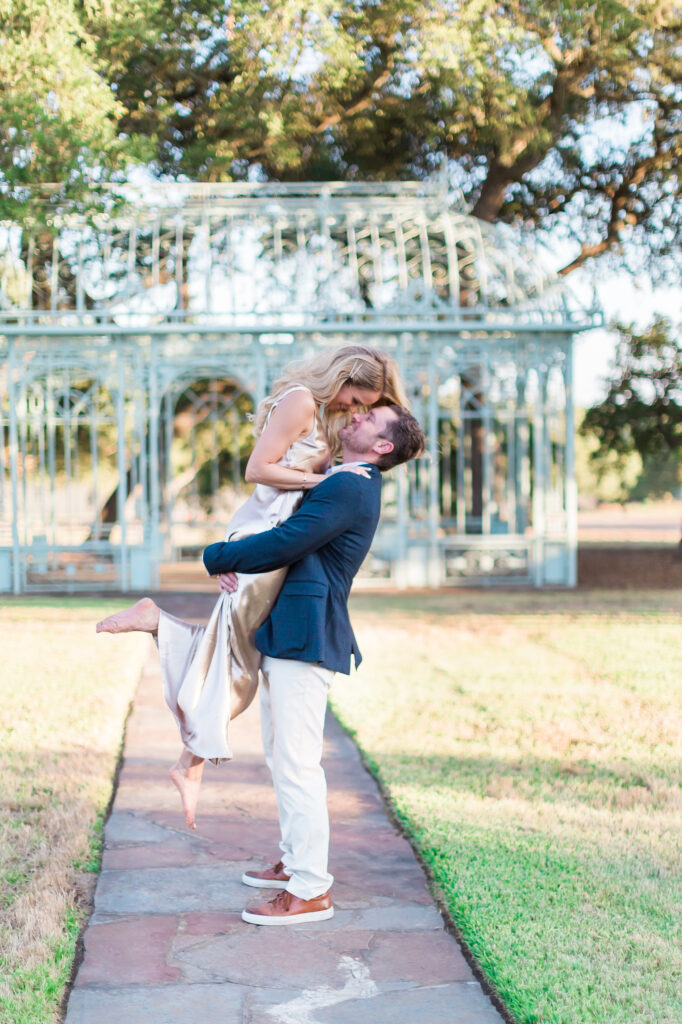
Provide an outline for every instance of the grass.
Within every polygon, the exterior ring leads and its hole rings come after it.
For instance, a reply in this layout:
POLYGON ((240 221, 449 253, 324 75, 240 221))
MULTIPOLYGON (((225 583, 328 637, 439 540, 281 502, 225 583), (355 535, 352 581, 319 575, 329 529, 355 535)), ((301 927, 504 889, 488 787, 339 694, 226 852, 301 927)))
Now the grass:
POLYGON ((126 604, 72 598, 5 600, 0 603, 0 644, 4 655, 0 702, 0 739, 2 754, 0 770, 0 1020, 5 1024, 44 1024, 59 1019, 61 1001, 71 970, 76 942, 98 871, 103 817, 109 800, 126 713, 148 648, 145 638, 127 635, 104 651, 93 625, 108 609, 126 604))
POLYGON ((337 681, 332 692, 334 708, 357 740, 369 764, 389 792, 396 811, 429 866, 457 928, 514 1021, 524 1024, 678 1024, 682 1017, 680 974, 680 761, 680 593, 526 593, 457 591, 379 597, 363 593, 353 598, 352 614, 364 662, 358 674, 337 681))

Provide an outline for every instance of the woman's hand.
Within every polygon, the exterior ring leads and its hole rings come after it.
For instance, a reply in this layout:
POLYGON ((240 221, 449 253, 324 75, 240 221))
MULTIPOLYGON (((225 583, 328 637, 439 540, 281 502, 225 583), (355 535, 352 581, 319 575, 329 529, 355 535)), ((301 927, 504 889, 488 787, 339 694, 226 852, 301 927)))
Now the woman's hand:
POLYGON ((337 468, 335 468, 334 472, 339 472, 343 471, 350 472, 360 475, 366 478, 370 478, 370 471, 368 466, 360 465, 362 466, 352 465, 341 465, 337 468))
POLYGON ((220 574, 218 578, 219 582, 219 588, 221 592, 230 593, 234 593, 238 588, 238 578, 236 573, 230 572, 231 573, 220 574))

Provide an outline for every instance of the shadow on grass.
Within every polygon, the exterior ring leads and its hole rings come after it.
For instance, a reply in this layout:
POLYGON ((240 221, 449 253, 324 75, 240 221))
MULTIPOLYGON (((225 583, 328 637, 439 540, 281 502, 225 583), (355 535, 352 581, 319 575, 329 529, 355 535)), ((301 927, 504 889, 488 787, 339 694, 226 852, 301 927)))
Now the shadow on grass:
MULTIPOLYGON (((444 588, 395 592, 355 590, 351 597, 351 609, 361 613, 404 612, 439 616, 468 614, 489 615, 568 614, 573 615, 663 613, 682 612, 682 591, 648 590, 622 592, 610 590, 520 590, 516 588, 444 588)), ((218 596, 210 593, 164 591, 135 594, 106 593, 76 596, 60 595, 0 596, 0 608, 9 612, 13 609, 52 609, 82 611, 92 609, 101 615, 109 606, 114 610, 132 603, 142 596, 150 596, 161 608, 180 615, 187 608, 194 615, 208 617, 218 596)))
POLYGON ((540 801, 546 805, 559 804, 617 813, 637 808, 647 811, 673 810, 679 804, 679 781, 672 755, 670 763, 613 759, 601 763, 583 759, 524 757, 509 758, 488 756, 458 757, 454 756, 375 753, 369 751, 364 755, 370 770, 378 776, 384 786, 418 787, 426 792, 436 792, 444 797, 471 794, 492 803, 505 800, 540 801))
POLYGON ((51 595, 12 596, 3 594, 0 598, 0 609, 4 617, 11 618, 15 612, 24 620, 32 612, 52 618, 66 618, 75 611, 80 618, 84 618, 86 613, 91 612, 95 620, 107 614, 128 606, 144 596, 149 596, 164 610, 176 615, 199 619, 208 619, 217 599, 215 594, 184 592, 169 592, 157 593, 151 592, 145 595, 139 594, 102 593, 85 596, 51 595))
POLYGON ((593 590, 555 591, 522 591, 515 589, 466 590, 458 589, 414 591, 399 593, 372 593, 357 591, 352 594, 350 606, 352 613, 361 614, 405 613, 418 618, 448 616, 510 616, 547 615, 624 617, 669 615, 682 613, 682 590, 610 591, 593 590))

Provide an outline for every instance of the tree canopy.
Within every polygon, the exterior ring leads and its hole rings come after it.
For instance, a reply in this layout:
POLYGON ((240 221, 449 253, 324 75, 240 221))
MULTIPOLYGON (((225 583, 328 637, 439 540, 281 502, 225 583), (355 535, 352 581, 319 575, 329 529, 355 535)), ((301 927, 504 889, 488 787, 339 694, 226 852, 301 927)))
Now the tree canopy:
POLYGON ((30 224, 45 217, 45 207, 56 207, 65 199, 86 204, 91 200, 94 184, 120 163, 122 154, 118 126, 123 111, 106 77, 105 70, 73 4, 65 0, 0 0, 0 218, 30 224))
MULTIPOLYGON (((562 230, 573 248, 564 273, 633 239, 654 261, 661 274, 675 274, 682 229, 680 182, 682 63, 679 46, 680 9, 669 0, 352 0, 343 4, 314 0, 305 5, 285 0, 0 0, 0 37, 15 47, 17 116, 3 128, 0 174, 5 180, 67 180, 74 189, 85 174, 104 176, 134 157, 148 161, 159 176, 212 181, 239 180, 255 176, 280 180, 377 179, 424 176, 444 157, 477 217, 562 230), (47 20, 59 29, 55 37, 40 27, 47 20), (41 66, 37 89, 30 79, 34 67, 41 66)), ((6 78, 10 52, 0 46, 0 73, 6 78)))

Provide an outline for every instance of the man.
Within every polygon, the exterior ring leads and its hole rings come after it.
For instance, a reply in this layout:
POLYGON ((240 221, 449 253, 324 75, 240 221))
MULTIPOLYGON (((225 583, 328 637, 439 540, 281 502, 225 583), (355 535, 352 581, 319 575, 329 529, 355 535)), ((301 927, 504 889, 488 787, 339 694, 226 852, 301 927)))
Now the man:
POLYGON ((223 590, 236 590, 236 572, 254 573, 289 566, 288 574, 270 615, 255 635, 256 646, 262 653, 261 717, 265 756, 273 778, 281 832, 281 860, 271 869, 247 872, 241 880, 250 886, 282 890, 272 900, 242 912, 245 921, 266 926, 328 919, 334 914, 330 891, 333 878, 327 870, 329 831, 325 777, 321 762, 327 694, 335 672, 349 673, 352 653, 357 667, 361 659, 348 618, 347 601, 351 584, 370 547, 380 517, 381 473, 424 452, 424 435, 415 418, 399 406, 381 406, 353 416, 351 423, 340 431, 344 464, 366 465, 368 476, 347 472, 336 472, 306 493, 297 512, 275 529, 236 541, 209 545, 202 556, 209 574, 220 575, 223 590))

